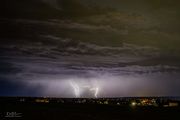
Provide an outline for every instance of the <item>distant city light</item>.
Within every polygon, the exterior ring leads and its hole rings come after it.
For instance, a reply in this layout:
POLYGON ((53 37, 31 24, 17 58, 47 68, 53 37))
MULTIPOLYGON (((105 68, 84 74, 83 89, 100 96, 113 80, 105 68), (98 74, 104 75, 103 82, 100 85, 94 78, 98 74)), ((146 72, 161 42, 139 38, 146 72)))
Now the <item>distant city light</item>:
POLYGON ((131 104, 132 106, 136 106, 137 103, 136 102, 132 102, 131 104))

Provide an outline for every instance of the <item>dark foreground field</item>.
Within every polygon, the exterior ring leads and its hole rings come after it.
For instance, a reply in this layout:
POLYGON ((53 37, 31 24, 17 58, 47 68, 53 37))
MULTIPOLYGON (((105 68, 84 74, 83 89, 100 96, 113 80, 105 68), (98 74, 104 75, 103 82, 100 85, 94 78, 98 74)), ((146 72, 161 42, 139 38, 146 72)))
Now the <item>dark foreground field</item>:
POLYGON ((61 104, 53 103, 55 104, 37 103, 9 103, 3 104, 5 103, 0 103, 0 120, 13 119, 34 120, 38 119, 41 120, 157 120, 180 120, 180 108, 178 107, 170 107, 166 108, 160 107, 134 107, 128 106, 124 107, 120 106, 100 105, 80 104, 61 104))

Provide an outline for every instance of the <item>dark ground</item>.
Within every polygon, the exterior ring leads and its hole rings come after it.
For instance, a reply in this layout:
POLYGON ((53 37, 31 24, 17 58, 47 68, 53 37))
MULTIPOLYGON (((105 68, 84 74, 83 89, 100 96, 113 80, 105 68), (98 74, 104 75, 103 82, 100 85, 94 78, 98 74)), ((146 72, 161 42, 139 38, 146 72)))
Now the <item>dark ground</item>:
POLYGON ((169 108, 155 107, 132 107, 128 106, 124 107, 120 106, 100 105, 76 104, 58 104, 56 103, 50 104, 30 103, 5 103, 7 104, 0 103, 0 120, 12 119, 33 120, 39 119, 40 120, 92 120, 145 120, 143 119, 150 120, 179 120, 180 118, 180 109, 178 106, 177 108, 173 107, 169 108), (21 113, 21 117, 17 118, 9 118, 5 117, 7 113, 7 112, 12 113, 12 112, 21 113))

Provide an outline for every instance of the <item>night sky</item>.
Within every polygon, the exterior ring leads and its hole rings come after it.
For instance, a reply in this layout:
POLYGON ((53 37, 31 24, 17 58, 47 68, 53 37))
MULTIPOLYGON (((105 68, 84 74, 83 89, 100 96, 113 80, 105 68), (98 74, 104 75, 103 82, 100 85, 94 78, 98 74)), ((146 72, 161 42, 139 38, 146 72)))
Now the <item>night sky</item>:
POLYGON ((43 96, 71 98, 78 97, 113 97, 146 96, 180 96, 180 11, 180 0, 4 0, 0 2, 0 96, 43 96))

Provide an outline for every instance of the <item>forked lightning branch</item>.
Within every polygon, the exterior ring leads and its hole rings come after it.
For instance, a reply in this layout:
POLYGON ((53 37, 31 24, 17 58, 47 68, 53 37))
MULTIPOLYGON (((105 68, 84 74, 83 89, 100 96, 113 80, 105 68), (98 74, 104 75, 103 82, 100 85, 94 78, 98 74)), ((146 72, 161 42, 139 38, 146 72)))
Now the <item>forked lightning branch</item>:
POLYGON ((69 83, 73 90, 75 97, 78 98, 82 97, 83 92, 86 91, 87 91, 93 94, 94 96, 93 97, 97 98, 99 93, 99 87, 94 85, 88 85, 80 83, 78 83, 74 81, 69 81, 69 83))

